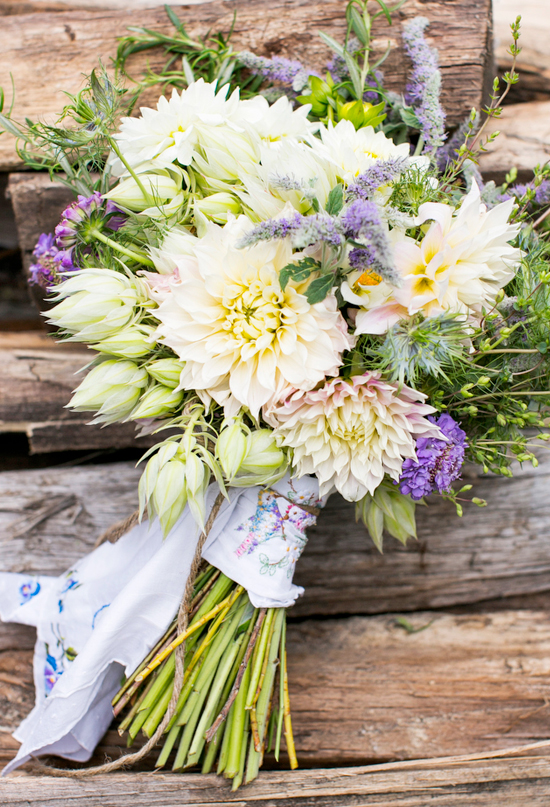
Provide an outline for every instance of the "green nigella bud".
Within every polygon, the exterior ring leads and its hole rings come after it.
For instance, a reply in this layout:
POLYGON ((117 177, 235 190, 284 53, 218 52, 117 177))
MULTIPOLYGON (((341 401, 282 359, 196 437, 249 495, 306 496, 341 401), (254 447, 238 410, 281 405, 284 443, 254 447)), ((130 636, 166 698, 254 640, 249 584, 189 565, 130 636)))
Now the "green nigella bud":
POLYGON ((166 358, 164 359, 158 359, 148 364, 146 369, 150 376, 163 385, 173 388, 177 387, 180 381, 180 376, 184 366, 184 363, 174 358, 166 358))
POLYGON ((147 390, 141 398, 137 407, 131 414, 131 419, 152 418, 156 418, 163 417, 172 413, 182 402, 184 395, 183 391, 175 391, 173 388, 158 384, 147 390))

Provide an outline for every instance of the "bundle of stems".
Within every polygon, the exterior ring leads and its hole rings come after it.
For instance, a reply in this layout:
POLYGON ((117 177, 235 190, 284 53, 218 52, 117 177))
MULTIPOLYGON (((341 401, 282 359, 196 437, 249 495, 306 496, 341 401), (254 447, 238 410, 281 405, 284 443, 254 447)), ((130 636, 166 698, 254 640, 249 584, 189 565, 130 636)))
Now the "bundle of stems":
POLYGON ((256 779, 265 752, 272 749, 278 761, 283 731, 291 768, 297 768, 290 713, 286 659, 286 608, 257 609, 253 607, 245 590, 214 567, 208 564, 196 579, 188 629, 178 635, 176 620, 155 647, 125 682, 113 700, 115 716, 126 712, 119 726, 119 734, 128 734, 128 747, 132 744, 140 731, 148 738, 153 735, 168 709, 174 684, 176 648, 185 641, 184 679, 176 710, 165 731, 165 741, 156 763, 157 768, 164 768, 174 750, 173 770, 177 771, 201 764, 203 774, 215 770, 233 781, 233 790, 256 779))

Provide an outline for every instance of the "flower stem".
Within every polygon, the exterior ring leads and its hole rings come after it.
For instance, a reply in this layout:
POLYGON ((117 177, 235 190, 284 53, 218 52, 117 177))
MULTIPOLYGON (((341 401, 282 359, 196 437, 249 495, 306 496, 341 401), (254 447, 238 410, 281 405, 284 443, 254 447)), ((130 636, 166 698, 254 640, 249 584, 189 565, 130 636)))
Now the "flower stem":
POLYGON ((89 232, 93 237, 117 251, 125 255, 142 264, 150 267, 154 267, 153 261, 138 253, 128 249, 102 233, 98 229, 94 229, 89 232))

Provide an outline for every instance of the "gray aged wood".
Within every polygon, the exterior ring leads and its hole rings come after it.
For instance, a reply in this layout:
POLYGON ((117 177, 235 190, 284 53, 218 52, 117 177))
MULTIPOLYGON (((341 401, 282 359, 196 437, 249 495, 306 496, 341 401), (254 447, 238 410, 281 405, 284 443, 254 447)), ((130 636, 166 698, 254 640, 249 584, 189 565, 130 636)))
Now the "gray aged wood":
POLYGON ((117 424, 105 427, 87 425, 94 414, 72 412, 66 407, 72 392, 84 376, 76 374, 93 358, 91 352, 69 343, 57 345, 49 338, 31 333, 18 335, 0 335, 0 433, 21 432, 28 436, 31 453, 44 453, 69 450, 122 448, 128 446, 145 448, 156 442, 156 438, 146 437, 136 439, 135 423, 117 424))
MULTIPOLYGON (((106 65, 116 51, 116 37, 123 34, 128 25, 140 25, 165 31, 170 27, 162 9, 109 9, 77 8, 39 12, 36 4, 11 2, 0 28, 0 85, 8 89, 12 73, 16 91, 15 116, 23 120, 25 116, 53 120, 64 104, 62 90, 76 92, 82 86, 82 74, 91 71, 100 57, 106 65)), ((375 30, 375 45, 380 52, 384 52, 389 38, 396 46, 384 66, 387 88, 403 91, 406 81, 406 62, 400 47, 400 19, 421 14, 430 19, 429 38, 439 48, 443 79, 443 100, 451 125, 467 115, 472 106, 481 106, 484 83, 493 72, 489 62, 491 35, 491 0, 462 0, 450 3, 443 0, 409 0, 391 30, 382 17, 375 30)), ((186 23, 192 36, 211 29, 229 31, 234 10, 238 12, 233 45, 240 49, 250 49, 262 55, 278 54, 299 59, 319 70, 323 68, 329 54, 315 34, 318 29, 328 31, 339 40, 345 35, 344 0, 269 0, 242 0, 230 4, 218 0, 202 5, 176 8, 176 12, 186 23)), ((19 164, 12 140, 4 135, 0 140, 0 170, 12 170, 19 164)), ((145 64, 145 59, 136 59, 136 70, 145 64)), ((159 64, 150 53, 152 67, 159 64)))
MULTIPOLYGON (((289 625, 288 653, 293 722, 298 756, 303 765, 365 764, 395 759, 417 759, 468 754, 486 754, 548 739, 548 708, 550 701, 550 621, 546 612, 528 611, 504 611, 499 613, 456 615, 420 611, 409 620, 418 632, 410 634, 397 624, 394 614, 323 621, 310 620, 289 625)), ((5 650, 0 656, 0 695, 4 732, 0 732, 0 759, 12 756, 14 744, 8 733, 28 711, 32 695, 31 650, 17 648, 29 646, 29 628, 24 628, 21 644, 12 633, 13 650, 5 650)), ((118 755, 125 742, 111 729, 95 752, 95 762, 118 755)))
MULTIPOLYGON (((374 548, 363 526, 354 522, 353 505, 333 496, 315 528, 309 531, 309 543, 297 567, 296 582, 305 586, 306 592, 291 612, 294 616, 402 611, 445 607, 550 590, 550 503, 548 496, 550 466, 543 453, 540 468, 519 470, 517 479, 473 478, 476 494, 487 499, 488 508, 466 507, 462 520, 457 517, 451 505, 436 499, 427 507, 418 508, 418 541, 410 541, 405 548, 388 536, 383 556, 374 548)), ((131 514, 137 503, 137 483, 141 471, 128 462, 103 465, 0 473, 0 569, 8 571, 41 571, 59 575, 92 547, 98 535, 112 523, 131 514)))
POLYGON ((140 807, 181 807, 185 804, 202 805, 232 804, 238 807, 308 806, 325 807, 419 807, 523 807, 547 807, 550 782, 550 756, 458 763, 453 765, 435 764, 429 767, 409 770, 378 770, 369 766, 287 772, 261 772, 256 782, 232 794, 228 783, 212 775, 128 773, 101 776, 91 780, 77 781, 18 773, 0 781, 0 797, 5 807, 52 807, 140 807))
POLYGON ((519 178, 524 181, 532 178, 534 169, 537 164, 544 165, 550 158, 550 101, 534 101, 504 107, 501 116, 490 121, 487 128, 487 134, 498 131, 499 135, 480 158, 479 164, 484 177, 500 182, 504 181, 505 174, 513 167, 517 167, 519 178))

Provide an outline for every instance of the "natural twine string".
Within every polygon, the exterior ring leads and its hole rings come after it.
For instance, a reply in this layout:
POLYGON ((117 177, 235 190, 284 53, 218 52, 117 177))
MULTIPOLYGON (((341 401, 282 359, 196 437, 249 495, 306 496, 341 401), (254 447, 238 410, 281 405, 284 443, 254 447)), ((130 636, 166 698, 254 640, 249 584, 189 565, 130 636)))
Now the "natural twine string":
MULTIPOLYGON (((102 765, 74 770, 57 768, 38 764, 39 771, 53 776, 71 778, 84 778, 117 770, 133 765, 147 755, 157 744, 175 713, 179 697, 183 686, 185 645, 185 640, 175 651, 175 675, 171 699, 164 717, 157 729, 144 746, 136 752, 126 755, 102 765)), ((190 605, 192 600, 194 585, 202 557, 202 550, 224 500, 224 495, 220 492, 216 498, 203 532, 199 538, 191 566, 178 614, 178 633, 185 632, 188 626, 190 605)), ((138 513, 133 513, 129 518, 114 525, 99 538, 97 546, 107 540, 113 542, 138 523, 138 513), (121 531, 125 524, 125 529, 121 531)))

